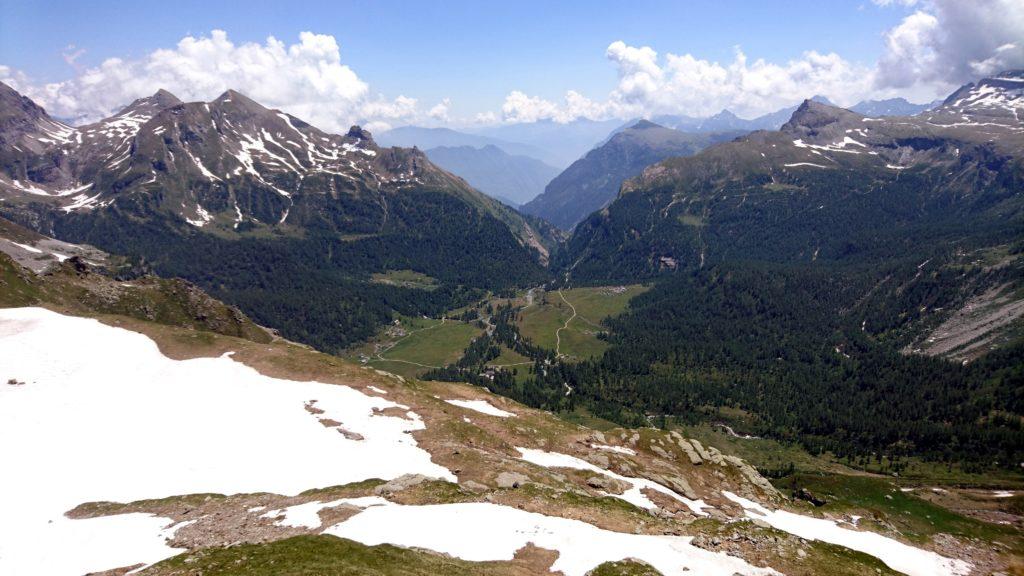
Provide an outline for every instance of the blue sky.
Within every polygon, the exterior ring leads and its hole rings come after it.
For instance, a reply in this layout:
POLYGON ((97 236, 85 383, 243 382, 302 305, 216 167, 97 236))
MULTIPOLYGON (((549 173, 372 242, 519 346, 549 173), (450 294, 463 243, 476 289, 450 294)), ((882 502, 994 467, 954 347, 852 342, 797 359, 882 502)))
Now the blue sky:
MULTIPOLYGON (((666 54, 688 55, 727 67, 739 45, 749 61, 760 59, 782 66, 803 58, 807 51, 836 55, 850 68, 868 70, 886 55, 886 35, 919 9, 941 16, 939 1, 889 0, 759 2, 731 0, 680 2, 631 1, 627 2, 518 2, 514 4, 458 1, 434 2, 366 2, 338 1, 292 2, 249 1, 244 3, 188 0, 171 2, 60 2, 0 0, 0 64, 21 74, 22 82, 38 87, 46 83, 68 81, 111 57, 140 62, 156 49, 173 49, 184 36, 205 37, 216 29, 225 31, 232 44, 264 43, 269 35, 293 45, 304 30, 334 37, 342 60, 367 86, 367 97, 391 100, 400 95, 415 98, 423 109, 450 98, 449 115, 463 120, 488 111, 500 117, 504 101, 514 91, 558 105, 569 89, 603 104, 622 77, 622 64, 611 63, 605 53, 612 42, 621 41, 628 47, 652 47, 663 66, 666 54), (84 50, 71 65, 65 55, 84 50)), ((732 95, 722 101, 755 112, 759 104, 732 95)), ((1019 4, 1022 0, 979 0, 979 4, 1019 4)), ((823 85, 840 92, 843 81, 833 79, 823 85)), ((614 114, 607 106, 601 114, 614 114)))

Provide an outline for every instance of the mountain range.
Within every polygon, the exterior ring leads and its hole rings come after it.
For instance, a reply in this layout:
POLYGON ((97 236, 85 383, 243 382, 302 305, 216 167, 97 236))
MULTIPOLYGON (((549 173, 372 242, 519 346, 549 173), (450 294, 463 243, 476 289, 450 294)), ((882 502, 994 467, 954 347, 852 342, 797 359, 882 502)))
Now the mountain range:
POLYGON ((719 419, 735 409, 757 422, 752 434, 799 439, 812 452, 912 454, 928 459, 978 463, 1017 462, 1021 456, 1014 426, 986 416, 994 405, 1018 415, 1024 407, 1015 397, 1024 346, 1024 250, 1024 124, 1024 72, 1016 70, 961 87, 938 107, 915 116, 876 118, 806 100, 779 131, 758 131, 687 157, 675 157, 653 165, 623 184, 616 200, 580 223, 556 260, 569 284, 602 285, 649 280, 654 288, 635 300, 630 313, 610 323, 610 350, 601 358, 563 371, 545 384, 552 392, 564 382, 601 402, 625 403, 635 414, 691 412, 720 405, 719 419))
POLYGON ((232 90, 209 102, 183 103, 165 90, 136 101, 111 118, 75 129, 50 118, 44 110, 6 86, 0 86, 0 214, 48 234, 136 258, 160 273, 194 280, 287 335, 331 349, 368 335, 397 308, 407 313, 424 313, 456 303, 477 289, 497 289, 543 279, 548 241, 512 209, 475 190, 463 180, 435 166, 421 150, 379 147, 368 132, 355 126, 345 135, 328 134, 288 114, 266 108, 232 90), (443 288, 429 292, 369 283, 370 274, 409 269, 438 278, 443 288))
POLYGON ((427 149, 425 154, 433 163, 454 174, 461 176, 474 188, 513 207, 517 207, 535 198, 558 173, 557 169, 529 156, 512 155, 493 145, 488 145, 481 148, 466 146, 449 147, 445 146, 427 149))
POLYGON ((5 438, 6 487, 0 491, 0 573, 310 573, 651 575, 904 574, 915 576, 1012 573, 1020 562, 1024 405, 1024 71, 1009 71, 962 86, 937 106, 919 110, 904 101, 867 102, 847 111, 819 98, 749 121, 725 111, 710 118, 660 117, 656 121, 504 124, 473 135, 402 128, 390 135, 416 147, 382 146, 359 125, 334 135, 230 89, 210 102, 184 102, 163 89, 94 124, 70 127, 7 85, 0 86, 0 379, 0 437, 5 438), (547 174, 554 179, 520 212, 491 197, 539 189, 547 174), (548 155, 553 165, 511 149, 548 155))
POLYGON ((605 143, 589 152, 552 180, 542 194, 522 206, 521 211, 538 216, 565 230, 569 230, 591 213, 605 206, 615 198, 623 181, 640 173, 645 167, 670 157, 689 156, 714 143, 731 139, 746 132, 688 133, 666 128, 642 119, 628 128, 617 132, 605 143))

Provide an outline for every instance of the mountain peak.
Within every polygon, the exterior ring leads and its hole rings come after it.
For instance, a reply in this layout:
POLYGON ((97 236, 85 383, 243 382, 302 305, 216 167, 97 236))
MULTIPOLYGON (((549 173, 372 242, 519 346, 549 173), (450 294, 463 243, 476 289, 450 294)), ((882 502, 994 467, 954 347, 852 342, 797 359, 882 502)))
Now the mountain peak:
POLYGON ((803 102, 792 115, 789 121, 780 128, 785 132, 793 132, 807 130, 814 131, 825 126, 847 120, 860 118, 860 115, 838 107, 816 101, 811 98, 803 102))
POLYGON ((143 97, 135 100, 117 112, 115 116, 119 117, 129 115, 146 118, 147 119, 155 115, 164 109, 179 105, 183 102, 170 92, 162 88, 150 96, 143 97))
POLYGON ((645 119, 641 119, 631 126, 629 129, 634 130, 643 130, 655 128, 663 128, 660 125, 645 119))
POLYGON ((228 89, 213 102, 218 104, 233 103, 241 108, 256 111, 268 111, 266 107, 245 95, 233 89, 228 89))
POLYGON ((1004 116, 1007 121, 1019 122, 1016 111, 1024 106, 1024 70, 1008 70, 992 76, 981 79, 975 83, 968 83, 954 92, 940 106, 956 113, 963 113, 968 110, 973 114, 1004 116))
POLYGON ((158 102, 166 103, 169 105, 175 105, 181 103, 181 100, 172 93, 165 89, 161 88, 148 99, 158 102))
POLYGON ((999 80, 1015 80, 1024 81, 1024 69, 1018 69, 1014 70, 1007 70, 995 75, 992 79, 999 80))
POLYGON ((371 133, 358 125, 353 125, 349 130, 346 135, 348 137, 357 139, 365 141, 372 141, 373 139, 371 133))
POLYGON ((24 96, 6 83, 0 82, 0 108, 0 117, 11 115, 14 110, 21 110, 36 117, 45 115, 45 111, 28 97, 24 96))

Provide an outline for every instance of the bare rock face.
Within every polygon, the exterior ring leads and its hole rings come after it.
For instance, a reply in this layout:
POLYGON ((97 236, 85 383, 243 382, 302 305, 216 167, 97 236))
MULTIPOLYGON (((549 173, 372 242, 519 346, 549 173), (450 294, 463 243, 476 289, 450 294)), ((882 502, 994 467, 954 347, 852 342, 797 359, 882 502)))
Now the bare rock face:
POLYGON ((605 475, 594 475, 586 480, 588 486, 612 494, 620 494, 630 488, 630 484, 605 475))
POLYGON ((699 499, 699 495, 695 492, 686 479, 675 475, 664 475, 655 480, 691 500, 695 500, 699 499))
POLYGON ((703 460, 697 452, 692 444, 675 431, 670 434, 676 441, 677 444, 686 455, 693 465, 699 465, 703 463, 703 460))
POLYGON ((376 487, 374 493, 381 496, 401 492, 411 487, 415 486, 432 479, 426 476, 418 474, 406 474, 376 487))
POLYGON ((689 442, 698 455, 701 460, 712 460, 712 456, 703 446, 700 442, 695 439, 690 439, 689 442))
POLYGON ((729 455, 722 457, 724 461, 736 467, 740 472, 749 482, 762 490, 767 494, 781 496, 781 495, 770 482, 758 473, 757 470, 736 456, 729 455))
POLYGON ((529 481, 529 477, 519 473, 505 471, 498 474, 495 480, 498 487, 507 489, 512 488, 518 488, 529 481))

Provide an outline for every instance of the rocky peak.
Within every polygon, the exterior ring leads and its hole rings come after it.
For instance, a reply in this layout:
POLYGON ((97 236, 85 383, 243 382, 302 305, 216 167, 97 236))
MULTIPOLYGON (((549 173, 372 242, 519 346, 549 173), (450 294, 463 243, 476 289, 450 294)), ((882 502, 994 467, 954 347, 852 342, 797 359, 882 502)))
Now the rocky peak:
POLYGON ((10 119, 18 116, 25 117, 38 118, 46 115, 46 111, 27 97, 22 95, 5 83, 0 82, 0 123, 5 123, 10 119))
POLYGON ((944 100, 942 104, 942 108, 950 108, 960 111, 971 108, 1015 108, 1024 107, 1024 70, 1013 70, 1000 73, 992 77, 982 79, 975 83, 967 83, 944 100))
POLYGON ((358 125, 353 125, 349 130, 346 135, 347 137, 357 139, 363 141, 370 142, 374 142, 371 133, 358 125))
POLYGON ((230 88, 222 94, 216 99, 210 103, 210 106, 221 110, 226 113, 239 114, 250 116, 258 116, 272 113, 272 111, 245 95, 230 88))
MULTIPOLYGON (((179 105, 183 102, 170 92, 161 88, 157 92, 150 96, 137 99, 117 113, 113 118, 129 116, 148 119, 154 116, 164 109, 179 105)), ((105 120, 100 123, 108 122, 105 120)))
POLYGON ((46 113, 44 109, 36 104, 30 99, 20 94, 9 86, 0 81, 0 144, 4 145, 16 143, 22 134, 32 130, 38 121, 46 117, 46 113))
POLYGON ((814 134, 832 125, 842 124, 853 121, 860 121, 861 116, 847 110, 808 99, 803 102, 793 114, 788 122, 782 126, 781 130, 785 132, 803 134, 814 134))
POLYGON ((663 128, 660 125, 645 119, 641 119, 636 123, 628 129, 635 130, 645 130, 655 128, 663 128))

